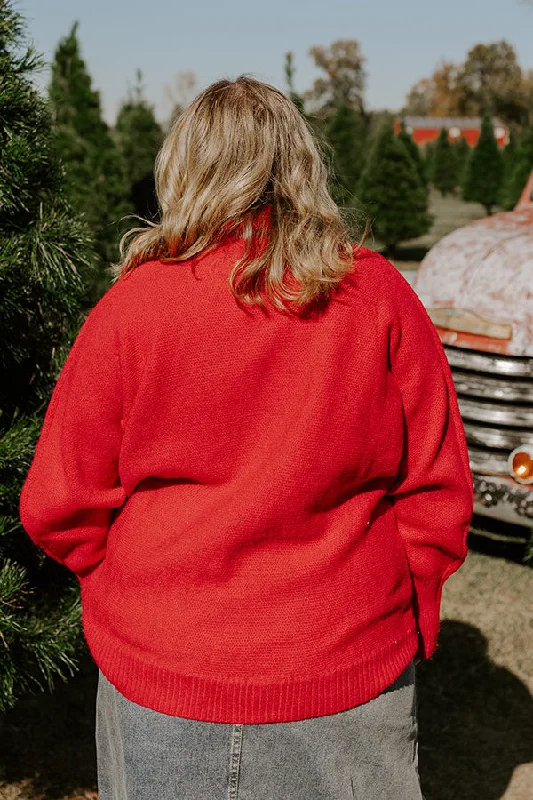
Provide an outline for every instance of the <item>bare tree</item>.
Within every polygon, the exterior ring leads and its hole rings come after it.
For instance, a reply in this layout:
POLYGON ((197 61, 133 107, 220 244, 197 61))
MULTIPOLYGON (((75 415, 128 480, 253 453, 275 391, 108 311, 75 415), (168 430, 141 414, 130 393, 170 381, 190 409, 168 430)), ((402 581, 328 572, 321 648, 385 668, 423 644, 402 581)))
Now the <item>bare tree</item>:
MULTIPOLYGON (((429 78, 422 78, 410 89, 405 108, 408 113, 432 116, 481 116, 485 111, 500 118, 508 124, 525 124, 532 111, 532 96, 531 75, 520 67, 516 51, 507 41, 503 40, 487 44, 479 43, 470 49, 463 63, 442 62, 429 78)), ((533 0, 528 1, 533 8, 533 0)))
POLYGON ((313 85, 306 95, 314 110, 328 114, 341 106, 345 106, 365 116, 364 99, 364 92, 366 80, 366 74, 363 66, 365 61, 358 40, 336 40, 329 47, 319 46, 310 47, 309 53, 313 59, 317 68, 321 70, 321 76, 316 79, 313 85))
POLYGON ((165 93, 171 105, 171 120, 187 106, 192 100, 196 92, 197 84, 197 78, 196 74, 192 69, 178 71, 175 75, 172 83, 165 86, 165 93))

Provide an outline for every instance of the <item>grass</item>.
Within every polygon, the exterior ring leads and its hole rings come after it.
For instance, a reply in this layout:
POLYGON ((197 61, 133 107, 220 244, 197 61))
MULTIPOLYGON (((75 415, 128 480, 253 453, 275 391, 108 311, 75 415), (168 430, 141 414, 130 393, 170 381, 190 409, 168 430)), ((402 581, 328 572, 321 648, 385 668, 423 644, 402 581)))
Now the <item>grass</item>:
MULTIPOLYGON (((457 196, 453 195, 442 196, 439 191, 431 188, 430 195, 429 211, 434 215, 434 222, 430 231, 422 237, 404 242, 398 248, 396 258, 392 261, 402 269, 416 269, 430 248, 444 236, 456 229, 465 225, 472 221, 485 217, 486 213, 484 207, 476 203, 466 203, 457 196)), ((370 236, 367 245, 373 249, 381 250, 382 246, 378 240, 370 236)))
POLYGON ((531 657, 531 633, 533 622, 533 571, 526 566, 471 550, 465 565, 446 583, 443 595, 443 618, 438 650, 434 658, 419 667, 420 769, 426 800, 531 800, 533 781, 533 665, 531 657))
POLYGON ((417 249, 426 251, 444 236, 456 229, 465 225, 472 221, 486 217, 486 211, 482 205, 475 203, 467 203, 455 195, 448 195, 443 197, 439 191, 431 188, 430 197, 430 211, 434 216, 434 222, 431 230, 425 235, 409 242, 405 242, 402 250, 417 249))
MULTIPOLYGON (((530 645, 533 620, 533 571, 519 563, 472 550, 464 566, 448 580, 443 593, 443 621, 436 655, 417 669, 420 725, 419 752, 421 778, 426 800, 532 800, 533 773, 533 664, 530 645)), ((0 731, 3 742, 0 757, 0 799, 7 800, 88 800, 97 797, 94 737, 94 711, 98 671, 88 656, 80 673, 66 685, 59 685, 53 695, 45 694, 26 698, 2 719, 0 731)))

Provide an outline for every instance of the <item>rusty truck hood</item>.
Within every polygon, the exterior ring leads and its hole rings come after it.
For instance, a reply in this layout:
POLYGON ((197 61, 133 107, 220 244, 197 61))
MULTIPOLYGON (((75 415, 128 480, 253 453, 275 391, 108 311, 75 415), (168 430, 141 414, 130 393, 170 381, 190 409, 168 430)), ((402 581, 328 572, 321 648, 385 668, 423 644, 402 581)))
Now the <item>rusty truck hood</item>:
POLYGON ((413 286, 437 326, 443 342, 458 346, 517 356, 533 356, 533 204, 525 203, 512 212, 502 213, 476 221, 451 233, 434 246, 421 263, 413 286))

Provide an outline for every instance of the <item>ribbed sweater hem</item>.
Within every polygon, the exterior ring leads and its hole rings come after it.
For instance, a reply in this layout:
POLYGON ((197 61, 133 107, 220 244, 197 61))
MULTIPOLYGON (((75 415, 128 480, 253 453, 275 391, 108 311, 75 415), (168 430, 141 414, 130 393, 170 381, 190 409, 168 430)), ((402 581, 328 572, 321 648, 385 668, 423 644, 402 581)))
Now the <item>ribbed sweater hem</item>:
POLYGON ((84 623, 85 637, 92 656, 100 670, 125 698, 137 704, 168 715, 203 721, 238 724, 257 724, 273 722, 285 722, 334 714, 367 702, 375 697, 395 681, 413 658, 417 650, 418 636, 416 629, 411 629, 379 650, 327 674, 284 676, 277 681, 236 679, 223 676, 203 676, 174 673, 165 668, 143 662, 138 656, 127 652, 108 635, 84 623))

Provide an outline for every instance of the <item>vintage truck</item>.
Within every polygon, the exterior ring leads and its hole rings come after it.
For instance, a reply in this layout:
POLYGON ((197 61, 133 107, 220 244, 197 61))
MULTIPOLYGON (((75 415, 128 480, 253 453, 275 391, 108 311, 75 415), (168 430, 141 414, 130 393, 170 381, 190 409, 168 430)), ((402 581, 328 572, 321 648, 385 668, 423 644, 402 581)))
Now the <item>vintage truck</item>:
POLYGON ((475 513, 522 526, 533 531, 533 172, 514 211, 494 215, 474 222, 449 234, 431 249, 420 265, 413 286, 437 329, 451 367, 468 444, 474 487, 475 513))

